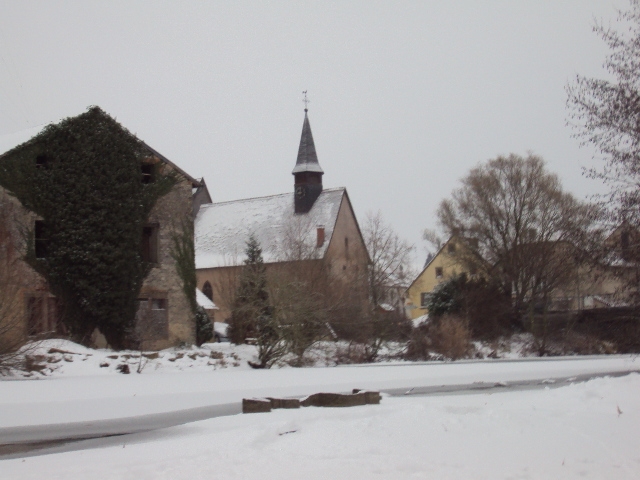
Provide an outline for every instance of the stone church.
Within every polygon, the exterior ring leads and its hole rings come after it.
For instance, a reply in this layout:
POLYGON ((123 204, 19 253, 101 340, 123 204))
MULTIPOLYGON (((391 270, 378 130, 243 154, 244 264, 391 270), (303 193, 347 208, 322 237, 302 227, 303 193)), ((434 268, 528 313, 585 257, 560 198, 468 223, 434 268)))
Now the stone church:
POLYGON ((344 293, 353 294, 361 303, 367 300, 367 273, 370 260, 347 190, 343 187, 324 189, 323 184, 323 170, 320 166, 306 108, 296 162, 292 172, 294 179, 292 191, 283 194, 202 205, 195 220, 195 241, 197 285, 220 309, 216 314, 216 321, 227 321, 230 316, 239 272, 242 267, 247 239, 252 235, 261 246, 268 276, 287 268, 294 271, 312 269, 321 264, 327 273, 328 282, 344 293))

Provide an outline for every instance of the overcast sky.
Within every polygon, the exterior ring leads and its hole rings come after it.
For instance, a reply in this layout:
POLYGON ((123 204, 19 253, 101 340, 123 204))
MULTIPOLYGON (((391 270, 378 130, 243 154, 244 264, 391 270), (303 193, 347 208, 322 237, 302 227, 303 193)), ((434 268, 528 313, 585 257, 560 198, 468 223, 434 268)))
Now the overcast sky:
POLYGON ((613 24, 617 8, 627 8, 627 0, 454 1, 236 1, 0 1, 0 136, 82 113, 89 105, 98 105, 143 140, 196 177, 204 176, 215 202, 293 191, 293 170, 304 116, 301 91, 309 90, 309 117, 326 187, 346 186, 361 224, 367 212, 379 210, 400 235, 418 246, 419 262, 425 261, 421 230, 437 227, 435 211, 472 166, 501 154, 535 152, 560 176, 566 189, 582 198, 603 188, 582 176, 581 168, 595 164, 590 149, 580 148, 566 125, 565 86, 577 74, 605 76, 601 66, 608 50, 591 29, 595 19, 613 24))

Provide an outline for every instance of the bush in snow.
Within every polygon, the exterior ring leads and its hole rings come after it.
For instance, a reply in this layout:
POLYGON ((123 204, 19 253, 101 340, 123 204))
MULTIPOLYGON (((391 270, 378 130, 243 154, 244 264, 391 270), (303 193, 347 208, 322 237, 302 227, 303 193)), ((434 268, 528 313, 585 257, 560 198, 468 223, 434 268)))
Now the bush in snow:
POLYGON ((490 340, 512 332, 510 296, 504 293, 498 285, 482 279, 469 279, 464 273, 441 283, 436 287, 430 296, 427 305, 430 318, 438 318, 446 314, 455 315, 463 319, 470 331, 473 338, 490 340))
POLYGON ((424 324, 414 330, 407 346, 406 358, 410 360, 429 360, 434 358, 434 354, 453 360, 468 357, 472 349, 470 332, 466 325, 465 321, 459 317, 452 315, 444 315, 427 324, 424 324))
POLYGON ((214 331, 212 322, 203 307, 198 307, 195 314, 196 322, 196 342, 197 346, 201 346, 202 344, 207 342, 211 340, 214 335, 213 331, 214 331))

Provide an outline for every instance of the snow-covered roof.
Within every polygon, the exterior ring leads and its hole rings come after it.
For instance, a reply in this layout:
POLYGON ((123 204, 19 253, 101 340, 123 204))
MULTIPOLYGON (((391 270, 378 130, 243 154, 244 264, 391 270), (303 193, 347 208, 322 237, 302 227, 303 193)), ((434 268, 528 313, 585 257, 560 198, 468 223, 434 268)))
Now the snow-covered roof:
POLYGON ((203 308, 208 310, 212 309, 216 310, 220 308, 216 306, 213 301, 208 298, 200 289, 196 288, 196 299, 198 306, 203 307, 203 308))
POLYGON ((315 258, 322 258, 331 239, 345 189, 341 188, 327 189, 322 192, 308 213, 294 214, 294 192, 278 195, 202 205, 195 220, 195 236, 196 268, 201 269, 242 264, 247 241, 252 233, 262 247, 264 263, 270 263, 286 260, 291 242, 300 242, 313 251, 315 258), (318 227, 325 227, 325 241, 321 247, 316 247, 318 227))

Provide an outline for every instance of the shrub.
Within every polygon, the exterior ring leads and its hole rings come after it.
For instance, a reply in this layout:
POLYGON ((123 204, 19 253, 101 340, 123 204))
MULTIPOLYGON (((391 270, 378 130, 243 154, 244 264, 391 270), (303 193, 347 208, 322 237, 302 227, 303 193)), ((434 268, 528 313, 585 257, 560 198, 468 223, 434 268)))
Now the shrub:
POLYGON ((466 320, 469 329, 473 338, 488 340, 494 339, 511 332, 510 325, 511 321, 510 314, 511 310, 510 297, 504 293, 498 285, 481 279, 469 279, 463 274, 454 277, 438 285, 430 296, 427 308, 432 318, 438 318, 448 314, 458 316, 466 320))
POLYGON ((452 360, 468 357, 471 350, 471 336, 470 331, 463 320, 456 316, 450 315, 445 315, 435 320, 431 323, 416 328, 413 332, 407 348, 406 358, 412 360, 429 360, 434 358, 433 353, 452 360))
POLYGON ((203 307, 198 307, 195 315, 196 321, 196 342, 197 346, 201 346, 202 344, 207 342, 213 338, 214 334, 213 329, 213 325, 209 317, 203 307))

